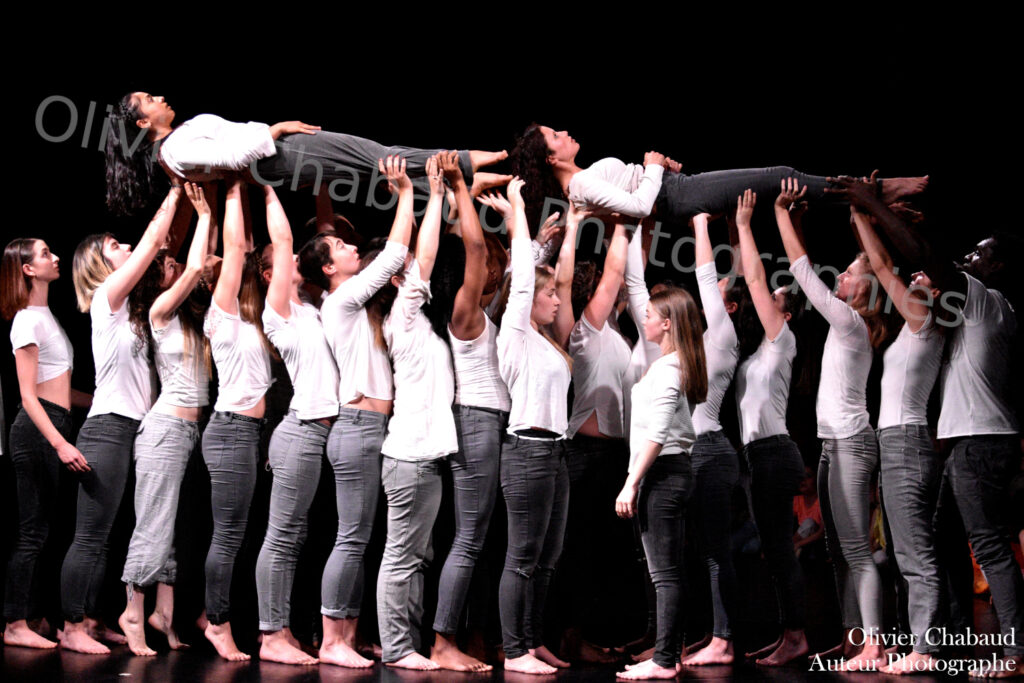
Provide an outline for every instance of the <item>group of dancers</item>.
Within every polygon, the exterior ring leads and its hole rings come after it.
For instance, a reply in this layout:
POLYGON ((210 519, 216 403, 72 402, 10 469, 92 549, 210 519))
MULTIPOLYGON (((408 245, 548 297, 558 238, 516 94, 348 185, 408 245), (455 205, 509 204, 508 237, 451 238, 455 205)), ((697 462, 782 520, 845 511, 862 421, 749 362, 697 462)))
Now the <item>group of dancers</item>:
MULTIPOLYGON (((300 665, 372 666, 356 644, 366 549, 375 523, 387 526, 375 597, 383 663, 401 668, 487 671, 491 666, 461 651, 457 639, 472 577, 500 494, 507 510, 507 547, 498 596, 505 670, 548 675, 569 665, 544 645, 544 610, 567 534, 613 512, 636 521, 655 594, 656 629, 651 657, 618 674, 625 679, 673 678, 681 666, 732 663, 737 588, 728 531, 741 453, 748 466, 753 517, 778 597, 780 638, 756 654, 757 664, 777 667, 807 654, 804 584, 793 544, 793 503, 805 466, 785 422, 798 341, 793 323, 811 305, 829 324, 818 391, 819 493, 845 629, 865 633, 862 648, 845 639, 843 670, 872 670, 884 664, 881 582, 869 548, 869 487, 877 467, 897 563, 907 583, 913 650, 886 667, 892 673, 928 670, 939 653, 924 633, 947 624, 940 538, 932 529, 940 499, 953 501, 990 587, 1002 634, 1024 633, 1022 577, 1010 547, 1004 497, 1020 460, 1017 420, 1010 402, 1007 368, 1017 321, 1007 296, 1018 252, 1007 237, 988 238, 958 267, 944 261, 899 200, 924 190, 928 178, 826 178, 781 167, 683 175, 677 162, 651 151, 639 165, 606 158, 583 170, 575 162, 580 146, 564 131, 531 125, 511 153, 394 148, 298 122, 240 124, 203 114, 175 128, 173 110, 161 97, 134 91, 113 108, 107 144, 107 206, 122 213, 145 206, 162 166, 172 186, 134 249, 108 233, 88 236, 76 249, 71 272, 79 308, 90 315, 96 383, 92 397, 71 389, 72 344, 48 308, 49 286, 60 276, 59 259, 41 239, 14 239, 3 252, 1 309, 10 327, 22 402, 10 436, 19 508, 18 540, 8 563, 4 613, 7 645, 57 647, 28 626, 37 560, 51 523, 60 466, 79 479, 75 536, 62 564, 63 648, 107 654, 95 616, 112 526, 133 466, 135 525, 122 574, 127 604, 118 622, 133 654, 154 655, 145 638, 145 596, 154 591, 156 608, 147 621, 174 647, 174 522, 188 459, 198 447, 209 474, 213 533, 205 565, 204 634, 225 660, 249 659, 232 638, 231 582, 252 502, 273 362, 283 361, 295 392, 268 445, 272 482, 267 530, 255 569, 262 659, 300 665), (298 246, 271 181, 382 177, 397 200, 391 232, 358 248, 350 228, 327 220, 314 238, 298 246), (323 637, 317 657, 307 654, 290 630, 290 599, 324 455, 333 469, 338 519, 336 541, 321 577, 323 637), (846 201, 861 251, 830 288, 807 258, 797 219, 808 201, 846 201), (645 282, 645 236, 651 217, 693 226, 698 297, 676 286, 650 293, 645 282), (692 514, 712 596, 714 633, 701 650, 683 652, 684 519, 692 514), (420 644, 424 578, 446 475, 451 478, 456 536, 442 568, 429 658, 420 644), (771 200, 794 283, 771 290, 752 227, 755 206, 771 200), (906 321, 885 349, 878 431, 869 424, 866 393, 873 355, 886 338, 886 302, 906 321), (596 218, 612 227, 599 277, 574 263, 581 223, 596 218), (734 220, 734 277, 718 278, 708 221, 724 214, 734 220), (257 178, 271 244, 253 245, 247 184, 257 178), (926 407, 941 372, 939 437, 954 444, 947 458, 934 448, 926 407), (741 452, 725 436, 719 417, 734 386, 741 452), (481 227, 477 202, 502 215, 508 244, 481 227), (908 281, 899 275, 885 243, 921 270, 908 281), (73 442, 70 407, 89 406, 89 416, 73 442), (541 215, 547 198, 569 200, 565 217, 541 215), (634 345, 617 328, 624 308, 640 334, 634 345), (479 171, 510 156, 514 177, 479 171), (426 191, 428 202, 416 225, 414 182, 426 191), (176 263, 194 213, 197 217, 185 264, 176 263), (375 521, 379 492, 384 492, 388 518, 375 521)), ((1022 643, 1005 646, 1005 661, 1022 665, 1022 643)))

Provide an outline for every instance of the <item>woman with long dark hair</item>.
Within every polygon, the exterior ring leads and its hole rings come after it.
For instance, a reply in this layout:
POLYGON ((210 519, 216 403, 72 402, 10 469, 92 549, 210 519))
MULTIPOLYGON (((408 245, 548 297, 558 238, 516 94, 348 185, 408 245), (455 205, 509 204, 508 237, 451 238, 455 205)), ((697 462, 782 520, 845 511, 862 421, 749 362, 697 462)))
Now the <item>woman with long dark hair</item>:
POLYGON ((334 232, 322 232, 301 247, 298 263, 304 278, 328 292, 320 308, 322 324, 338 369, 339 412, 329 432, 326 454, 334 473, 337 505, 338 525, 334 547, 324 568, 321 587, 323 639, 319 653, 320 662, 355 668, 368 668, 374 663, 356 652, 356 637, 364 590, 364 554, 373 530, 381 479, 381 448, 393 402, 392 370, 385 343, 377 335, 365 304, 404 266, 413 224, 413 186, 399 157, 378 160, 380 174, 387 178, 389 190, 398 196, 396 213, 385 247, 360 257, 355 244, 347 243, 334 232))
MULTIPOLYGON (((882 598, 881 579, 870 552, 869 533, 870 482, 879 458, 877 437, 870 425, 866 402, 866 386, 875 348, 883 341, 886 331, 881 314, 882 302, 868 258, 861 252, 839 277, 835 295, 822 281, 809 262, 804 246, 790 219, 789 207, 807 193, 793 178, 781 182, 781 191, 774 205, 777 223, 793 276, 809 300, 830 325, 824 348, 816 408, 819 438, 824 440, 818 474, 818 487, 827 540, 833 560, 845 629, 865 631, 863 651, 843 662, 842 671, 873 670, 885 656, 880 640, 882 598)), ((845 642, 852 643, 860 638, 854 633, 845 642)))
POLYGON ((460 651, 456 639, 477 560, 483 548, 498 493, 501 434, 507 424, 510 398, 498 368, 497 341, 498 328, 483 311, 481 300, 485 293, 493 293, 499 280, 489 257, 487 244, 467 185, 452 153, 440 157, 441 171, 453 189, 461 239, 447 234, 439 250, 432 286, 434 296, 433 303, 447 322, 447 332, 452 354, 456 385, 453 409, 459 448, 448 460, 453 484, 455 519, 455 537, 441 572, 438 588, 438 603, 434 623, 435 639, 430 658, 442 668, 463 671, 489 671, 492 667, 460 651))
POLYGON ((149 656, 157 654, 145 643, 145 595, 152 584, 157 584, 155 608, 148 621, 153 628, 165 634, 172 650, 183 646, 173 628, 174 588, 177 572, 174 550, 174 530, 180 490, 188 461, 200 438, 199 424, 208 401, 210 370, 209 347, 202 333, 202 316, 205 307, 191 298, 203 272, 210 243, 212 212, 201 187, 187 182, 184 189, 199 217, 184 269, 174 278, 177 269, 158 254, 129 296, 129 316, 138 334, 151 346, 161 385, 160 395, 140 425, 134 446, 135 476, 135 527, 129 546, 122 577, 127 593, 126 609, 119 620, 133 654, 149 656))
POLYGON ((657 598, 657 635, 653 658, 619 672, 616 677, 632 680, 675 678, 683 647, 683 613, 682 609, 684 514, 686 503, 692 491, 692 475, 689 454, 695 439, 690 406, 706 401, 708 385, 699 311, 691 296, 685 290, 671 288, 650 297, 643 332, 645 340, 659 345, 662 354, 632 388, 629 473, 615 504, 616 513, 624 519, 639 515, 643 543, 657 598))
POLYGON ((213 534, 205 565, 206 588, 205 602, 207 623, 203 632, 222 658, 233 661, 247 660, 251 657, 237 648, 231 629, 230 595, 235 559, 244 537, 250 505, 256 484, 259 439, 266 407, 265 394, 271 383, 269 345, 263 329, 262 315, 264 306, 265 283, 261 275, 261 253, 250 248, 243 219, 243 184, 235 178, 228 187, 224 214, 223 259, 204 327, 218 375, 218 394, 213 413, 202 436, 202 452, 210 477, 213 534))
MULTIPOLYGON (((174 128, 175 113, 163 97, 140 91, 125 94, 108 116, 106 151, 107 206, 117 214, 129 214, 146 205, 153 192, 157 162, 175 183, 183 180, 200 181, 221 177, 224 172, 247 172, 261 184, 300 186, 313 185, 317 191, 323 181, 340 181, 355 196, 359 180, 369 180, 378 169, 378 160, 390 156, 407 158, 407 171, 412 178, 425 175, 425 162, 438 151, 386 145, 352 135, 321 131, 320 127, 292 120, 269 125, 257 122, 235 123, 211 114, 202 114, 174 128)), ((508 180, 508 176, 483 173, 474 178, 476 169, 506 159, 507 152, 461 151, 459 155, 460 169, 476 191, 508 180)))
MULTIPOLYGON (((647 152, 642 165, 626 164, 616 158, 605 158, 584 169, 575 164, 580 145, 565 131, 557 131, 547 126, 531 124, 518 139, 511 155, 513 171, 526 181, 526 199, 531 221, 539 221, 546 200, 570 200, 582 209, 600 213, 615 213, 640 218, 650 215, 657 205, 658 219, 685 223, 691 217, 700 213, 721 214, 729 211, 738 195, 750 187, 753 191, 772 192, 783 178, 797 178, 802 186, 810 187, 809 196, 816 200, 823 199, 828 185, 825 177, 805 174, 786 166, 718 171, 688 175, 681 173, 681 165, 657 152, 647 152)), ((926 177, 885 179, 880 181, 881 192, 890 201, 922 191, 928 182, 926 177)))
POLYGON ((14 239, 5 248, 0 269, 0 315, 12 322, 10 335, 18 376, 21 404, 10 431, 10 454, 14 472, 18 504, 18 527, 17 542, 8 560, 4 603, 4 645, 54 649, 58 645, 32 630, 27 623, 33 603, 37 559, 45 543, 58 506, 56 500, 61 464, 74 472, 88 472, 89 466, 84 456, 71 442, 71 405, 88 405, 89 397, 72 389, 73 346, 48 306, 49 285, 59 278, 59 259, 42 239, 14 239))
POLYGON ((319 661, 302 651, 290 628, 290 600, 298 557, 306 536, 309 509, 319 484, 321 463, 331 426, 338 411, 338 371, 316 307, 301 300, 299 292, 303 279, 297 267, 289 223, 278 197, 270 186, 264 186, 268 230, 272 244, 272 259, 264 259, 263 278, 269 278, 263 321, 266 335, 282 356, 295 390, 288 413, 274 431, 269 448, 269 462, 273 475, 267 531, 256 565, 256 582, 262 639, 260 659, 308 666, 319 661))
POLYGON ((782 632, 773 644, 747 655, 763 665, 781 666, 806 653, 808 648, 805 632, 805 591, 802 571, 794 550, 792 523, 793 496, 797 493, 804 470, 803 460, 796 444, 789 436, 786 419, 793 367, 798 350, 796 337, 790 325, 801 316, 804 298, 784 286, 772 291, 768 287, 763 263, 752 233, 751 219, 757 195, 747 190, 737 201, 736 224, 743 275, 761 327, 759 343, 753 352, 741 357, 736 373, 736 396, 742 451, 748 465, 754 519, 759 533, 765 562, 775 585, 782 632))
POLYGON ((89 654, 107 654, 110 650, 89 634, 86 617, 95 613, 99 591, 105 574, 109 535, 125 489, 132 461, 133 444, 141 422, 152 406, 157 390, 149 346, 136 332, 131 323, 127 298, 166 241, 183 188, 173 186, 134 250, 118 241, 109 233, 90 235, 77 247, 72 268, 79 309, 90 314, 92 325, 92 348, 96 373, 96 385, 91 410, 79 433, 77 446, 91 468, 80 474, 75 536, 62 565, 61 590, 65 627, 61 647, 89 654))

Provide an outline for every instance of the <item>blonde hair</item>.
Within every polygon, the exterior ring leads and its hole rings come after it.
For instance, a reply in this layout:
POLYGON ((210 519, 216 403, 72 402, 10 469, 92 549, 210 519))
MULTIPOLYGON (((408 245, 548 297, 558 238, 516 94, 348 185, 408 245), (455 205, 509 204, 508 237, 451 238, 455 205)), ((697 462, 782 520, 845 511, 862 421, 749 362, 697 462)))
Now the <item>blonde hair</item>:
MULTIPOLYGON (((543 265, 535 266, 535 276, 534 295, 536 296, 537 292, 547 285, 550 280, 554 277, 554 270, 549 266, 543 265)), ((562 346, 555 341, 547 332, 541 329, 540 334, 555 347, 562 356, 571 372, 573 368, 573 361, 571 357, 562 346)), ((567 303, 562 305, 568 305, 567 303)))
POLYGON ((864 320, 868 328, 870 344, 872 348, 877 348, 884 342, 888 335, 888 328, 883 312, 883 301, 884 297, 880 292, 880 283, 875 275, 868 256, 862 250, 854 259, 862 264, 871 277, 871 291, 867 301, 864 305, 854 308, 864 320))
POLYGON ((72 276, 79 310, 86 313, 90 311, 93 295, 98 288, 115 269, 113 265, 103 254, 103 248, 107 239, 117 239, 110 232, 90 235, 81 242, 76 249, 73 257, 72 276))
POLYGON ((686 290, 676 287, 669 287, 650 296, 650 305, 663 317, 670 321, 669 333, 678 358, 680 369, 680 386, 691 408, 707 400, 708 382, 702 327, 699 309, 692 297, 686 290))

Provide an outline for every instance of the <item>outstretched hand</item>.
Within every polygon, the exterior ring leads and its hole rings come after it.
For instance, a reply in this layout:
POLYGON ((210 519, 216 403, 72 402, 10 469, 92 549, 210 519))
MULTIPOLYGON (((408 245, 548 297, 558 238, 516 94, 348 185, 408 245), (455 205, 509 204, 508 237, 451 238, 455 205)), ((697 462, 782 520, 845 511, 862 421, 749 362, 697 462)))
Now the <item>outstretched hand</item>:
POLYGON ((671 158, 666 157, 666 166, 669 171, 675 173, 682 173, 682 163, 675 160, 671 158))
POLYGON ((425 170, 428 178, 431 195, 440 195, 444 193, 445 189, 442 178, 441 162, 441 158, 444 152, 440 152, 427 159, 425 166, 425 170))
POLYGON ((210 215, 211 209, 205 198, 204 190, 202 186, 191 182, 186 182, 184 185, 185 192, 188 198, 191 202, 199 216, 210 215))
POLYGON ((797 179, 793 178, 786 178, 781 181, 781 191, 775 202, 775 206, 787 210, 795 202, 799 201, 806 194, 807 186, 801 188, 797 179))
POLYGON ((874 170, 869 178, 856 178, 849 176, 830 177, 826 179, 831 185, 825 189, 825 193, 837 195, 849 201, 852 207, 865 210, 878 201, 878 187, 877 180, 878 170, 874 170))
MULTIPOLYGON (((387 159, 378 159, 378 168, 380 173, 387 179, 389 192, 393 194, 412 189, 412 183, 406 172, 406 161, 403 157, 395 156, 388 156, 387 159)), ((429 171, 429 159, 428 161, 428 173, 429 171)))
POLYGON ((507 187, 507 192, 508 200, 513 210, 521 209, 525 208, 525 201, 521 192, 522 188, 526 182, 517 175, 509 183, 507 187))
POLYGON ((651 164, 659 165, 668 168, 667 159, 665 155, 654 151, 650 151, 645 154, 643 163, 645 167, 651 164))
POLYGON ((564 229, 564 224, 559 224, 559 220, 561 216, 560 212, 556 211, 547 218, 537 233, 536 241, 542 245, 546 244, 564 229))
POLYGON ((440 164, 440 168, 446 180, 452 185, 464 180, 459 163, 458 151, 443 151, 437 155, 440 164))
POLYGON ((750 226, 753 211, 756 204, 756 193, 748 188, 742 196, 738 197, 736 215, 736 225, 750 226))
POLYGON ((480 195, 477 199, 480 203, 498 212, 506 221, 511 220, 512 208, 507 198, 498 192, 488 192, 480 195))

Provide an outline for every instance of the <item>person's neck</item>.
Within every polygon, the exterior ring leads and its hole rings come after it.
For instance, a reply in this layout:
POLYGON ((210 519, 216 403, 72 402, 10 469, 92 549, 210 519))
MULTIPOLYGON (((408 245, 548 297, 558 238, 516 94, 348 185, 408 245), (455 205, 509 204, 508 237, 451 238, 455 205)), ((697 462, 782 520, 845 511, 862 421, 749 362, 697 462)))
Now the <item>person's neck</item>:
POLYGON ((670 336, 666 333, 662 338, 659 344, 663 356, 667 355, 671 353, 675 352, 675 347, 670 336))
POLYGON ((301 298, 299 290, 299 283, 293 283, 291 287, 290 299, 297 304, 302 305, 303 301, 301 298))
POLYGON ((574 175, 582 170, 575 162, 575 158, 571 161, 563 162, 553 168, 553 173, 557 181, 566 195, 568 195, 568 187, 571 180, 574 175))
POLYGON ((173 131, 173 127, 169 125, 165 126, 150 128, 148 135, 151 142, 156 142, 166 137, 173 131))
POLYGON ((46 307, 48 304, 48 282, 42 282, 34 279, 28 298, 28 305, 33 306, 46 307))

